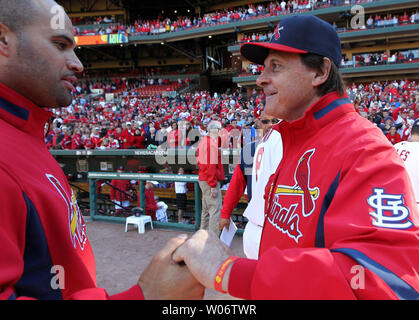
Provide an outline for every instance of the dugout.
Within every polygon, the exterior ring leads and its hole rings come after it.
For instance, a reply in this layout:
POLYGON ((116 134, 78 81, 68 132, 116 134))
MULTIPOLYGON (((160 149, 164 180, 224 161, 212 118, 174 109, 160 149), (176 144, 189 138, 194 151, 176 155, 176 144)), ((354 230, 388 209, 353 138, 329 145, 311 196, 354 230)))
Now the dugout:
MULTIPOLYGON (((98 214, 98 203, 97 180, 109 180, 113 179, 122 180, 135 180, 139 181, 138 191, 140 207, 145 208, 145 181, 172 182, 184 182, 193 184, 194 186, 192 193, 187 199, 193 201, 194 205, 194 224, 183 224, 176 222, 165 222, 153 221, 153 226, 159 228, 163 228, 190 231, 196 231, 200 228, 201 214, 201 191, 198 182, 198 175, 161 174, 140 173, 96 172, 88 172, 89 187, 90 217, 93 221, 104 221, 124 224, 126 217, 109 216, 98 214)), ((242 235, 244 226, 246 221, 242 214, 247 203, 247 199, 243 196, 232 215, 232 219, 238 224, 237 234, 242 235)), ((223 191, 223 196, 226 194, 223 191)))

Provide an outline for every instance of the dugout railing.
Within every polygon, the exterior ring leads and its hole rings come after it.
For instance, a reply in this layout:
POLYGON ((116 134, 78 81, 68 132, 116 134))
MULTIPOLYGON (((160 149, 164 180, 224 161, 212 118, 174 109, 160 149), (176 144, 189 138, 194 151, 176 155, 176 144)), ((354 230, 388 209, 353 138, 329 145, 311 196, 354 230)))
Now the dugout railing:
MULTIPOLYGON (((97 186, 96 182, 99 180, 110 180, 114 179, 123 180, 135 180, 139 181, 138 192, 140 207, 145 208, 145 181, 151 181, 166 182, 170 183, 175 182, 180 182, 193 183, 194 187, 193 191, 194 195, 193 199, 194 203, 194 224, 186 224, 175 222, 167 222, 153 221, 153 227, 188 231, 195 231, 199 230, 201 221, 201 204, 202 206, 201 192, 198 180, 198 175, 161 174, 138 173, 98 172, 89 172, 88 174, 90 201, 90 219, 93 221, 101 221, 119 223, 124 224, 127 217, 103 215, 98 213, 98 197, 102 195, 97 193, 97 186)), ((243 226, 237 226, 239 227, 235 234, 242 235, 243 233, 243 226)), ((239 214, 240 217, 244 220, 243 214, 239 214)), ((234 212, 232 212, 232 217, 233 219, 234 212)))
POLYGON ((195 214, 194 216, 195 224, 183 224, 175 222, 167 222, 153 221, 153 227, 173 229, 189 231, 194 231, 199 230, 201 218, 201 193, 198 181, 198 175, 157 174, 140 173, 94 172, 90 172, 88 173, 90 200, 90 218, 94 221, 104 221, 120 223, 125 223, 126 218, 124 217, 106 216, 98 214, 97 201, 97 197, 98 197, 96 185, 97 180, 110 180, 114 179, 121 180, 135 180, 139 181, 138 194, 140 198, 140 207, 145 208, 145 181, 171 182, 179 182, 194 183, 194 204, 195 214))

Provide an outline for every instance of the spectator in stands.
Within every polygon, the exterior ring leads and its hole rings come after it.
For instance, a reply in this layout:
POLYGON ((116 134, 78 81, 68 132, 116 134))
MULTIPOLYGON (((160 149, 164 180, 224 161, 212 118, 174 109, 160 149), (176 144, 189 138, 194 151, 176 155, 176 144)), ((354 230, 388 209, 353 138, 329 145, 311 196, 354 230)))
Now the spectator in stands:
POLYGON ((145 133, 142 129, 137 128, 135 131, 133 140, 133 144, 132 146, 137 149, 145 149, 145 133))
POLYGON ((108 138, 104 137, 101 141, 101 143, 99 147, 96 148, 100 150, 105 150, 109 149, 109 142, 108 138))
POLYGON ((131 122, 127 122, 126 124, 126 128, 124 129, 123 130, 121 134, 122 146, 123 149, 129 149, 133 146, 134 138, 134 132, 132 128, 132 124, 131 122))
POLYGON ((242 129, 238 124, 238 118, 241 119, 241 118, 240 114, 237 114, 235 119, 231 119, 231 124, 229 127, 229 144, 230 148, 234 149, 241 148, 241 141, 242 129))
POLYGON ((156 128, 154 127, 150 127, 148 132, 145 135, 145 145, 144 143, 145 148, 149 149, 153 149, 157 148, 158 142, 157 144, 156 135, 156 128))
POLYGON ((397 134, 397 130, 396 126, 392 125, 390 128, 390 130, 386 137, 393 145, 402 141, 401 137, 398 132, 397 134))
POLYGON ((185 142, 186 146, 193 146, 197 147, 198 144, 201 138, 201 136, 199 131, 197 128, 193 127, 191 123, 189 122, 186 123, 185 138, 186 136, 185 142))
POLYGON ((59 144, 60 148, 61 149, 65 150, 69 150, 71 149, 72 139, 72 133, 70 128, 65 127, 64 129, 63 127, 63 137, 59 144))
POLYGON ((52 137, 51 143, 51 147, 54 149, 62 149, 61 142, 64 136, 61 129, 59 127, 55 127, 53 130, 54 133, 52 137))
POLYGON ((394 124, 397 128, 397 132, 400 136, 403 142, 404 141, 406 140, 406 131, 413 125, 414 121, 415 120, 408 119, 408 116, 410 109, 406 107, 405 103, 402 103, 400 107, 395 109, 392 114, 393 114, 393 118, 395 119, 394 124))
POLYGON ((74 128, 74 133, 72 137, 71 144, 71 149, 74 150, 79 149, 83 149, 83 145, 82 141, 81 130, 77 128, 75 130, 74 128))
POLYGON ((176 121, 173 121, 172 123, 170 132, 169 132, 167 137, 168 147, 171 148, 176 148, 180 146, 181 146, 182 138, 183 140, 182 135, 179 129, 178 130, 178 125, 176 121))
POLYGON ((93 149, 98 148, 100 147, 102 140, 99 133, 100 129, 99 127, 94 127, 91 134, 90 133, 90 138, 93 145, 93 149))
POLYGON ((370 15, 366 22, 366 25, 368 29, 370 29, 374 27, 374 20, 371 15, 370 15))
POLYGON ((157 144, 163 148, 167 148, 167 136, 168 134, 167 129, 168 125, 165 121, 162 126, 156 133, 156 140, 157 144))
POLYGON ((393 125, 394 122, 392 117, 391 116, 387 116, 386 118, 385 116, 383 123, 382 122, 379 126, 381 130, 382 130, 384 135, 387 136, 390 132, 391 127, 395 125, 393 125))
POLYGON ((119 144, 118 140, 116 140, 113 134, 110 134, 108 140, 109 138, 107 148, 110 149, 119 149, 119 144))
POLYGON ((211 121, 208 125, 208 135, 200 140, 196 153, 196 158, 199 169, 199 184, 202 194, 201 229, 210 230, 217 234, 219 234, 218 226, 220 217, 220 211, 222 207, 222 199, 220 182, 225 179, 225 174, 223 165, 221 161, 221 155, 218 148, 219 146, 218 142, 219 132, 222 127, 220 122, 216 121, 211 121))
MULTIPOLYGON (((132 191, 131 184, 129 180, 125 180, 113 179, 111 181, 110 194, 110 198, 115 204, 115 215, 120 216, 127 212, 130 206, 130 200, 132 200, 132 191)), ((117 170, 118 173, 123 173, 125 170, 124 166, 119 166, 117 170)))

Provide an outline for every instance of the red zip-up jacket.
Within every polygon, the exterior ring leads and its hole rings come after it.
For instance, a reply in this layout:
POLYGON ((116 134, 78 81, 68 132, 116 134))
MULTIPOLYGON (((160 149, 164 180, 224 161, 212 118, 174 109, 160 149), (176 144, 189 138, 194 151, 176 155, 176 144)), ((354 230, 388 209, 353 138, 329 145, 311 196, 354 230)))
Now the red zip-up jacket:
POLYGON ((0 83, 0 139, 4 141, 0 146, 0 205, 0 299, 142 299, 143 295, 139 286, 135 285, 126 292, 110 297, 103 288, 97 288, 94 254, 86 235, 86 226, 74 195, 61 168, 46 147, 44 140, 44 124, 53 115, 0 83), (66 280, 56 284, 59 279, 66 280))
POLYGON ((198 179, 201 181, 206 181, 211 188, 215 188, 218 181, 223 181, 225 178, 225 173, 224 168, 221 161, 221 154, 218 148, 218 143, 208 136, 204 136, 201 140, 198 145, 197 149, 196 154, 197 163, 199 167, 198 179))
POLYGON ((419 214, 410 180, 402 161, 393 147, 379 129, 356 113, 348 96, 341 97, 336 93, 331 93, 323 97, 306 111, 302 119, 291 122, 284 121, 274 127, 283 136, 283 159, 265 187, 265 217, 259 250, 259 260, 239 259, 233 264, 229 280, 229 293, 234 296, 249 299, 419 299, 419 214))
POLYGON ((153 189, 149 189, 145 188, 145 207, 146 215, 148 215, 152 217, 152 220, 156 220, 156 211, 158 208, 153 189))
POLYGON ((111 180, 111 185, 119 189, 116 189, 111 187, 110 190, 110 198, 111 200, 120 202, 121 201, 126 201, 131 199, 128 195, 131 188, 131 184, 129 180, 111 180))

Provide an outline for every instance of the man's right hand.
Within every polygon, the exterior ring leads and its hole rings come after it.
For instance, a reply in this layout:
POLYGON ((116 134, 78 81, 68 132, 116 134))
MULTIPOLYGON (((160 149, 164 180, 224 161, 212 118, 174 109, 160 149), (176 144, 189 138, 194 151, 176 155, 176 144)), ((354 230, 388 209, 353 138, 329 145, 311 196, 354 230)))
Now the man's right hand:
MULTIPOLYGON (((214 289, 214 282, 217 271, 224 261, 233 255, 231 248, 224 244, 214 232, 200 229, 181 246, 174 251, 173 260, 177 262, 183 261, 196 279, 207 288, 214 289)), ((222 286, 224 291, 228 289, 229 275, 230 274, 232 263, 229 268, 225 270, 225 274, 222 286)))
POLYGON ((224 226, 227 230, 227 231, 229 230, 230 220, 231 219, 227 219, 221 218, 219 222, 219 229, 220 231, 223 230, 224 226))
POLYGON ((168 241, 165 247, 156 254, 139 278, 138 284, 141 288, 145 299, 150 300, 194 300, 203 299, 205 291, 205 289, 194 277, 185 265, 180 265, 172 260, 172 255, 175 250, 186 241, 188 235, 181 235, 168 241))

